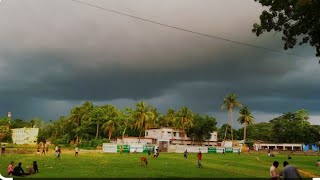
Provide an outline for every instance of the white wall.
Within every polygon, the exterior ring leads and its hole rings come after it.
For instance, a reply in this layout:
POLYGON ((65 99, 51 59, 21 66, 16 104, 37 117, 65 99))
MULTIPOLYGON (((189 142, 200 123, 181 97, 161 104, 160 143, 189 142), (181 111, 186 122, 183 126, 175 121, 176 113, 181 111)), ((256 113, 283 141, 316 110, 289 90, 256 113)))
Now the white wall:
POLYGON ((37 138, 39 130, 39 128, 15 128, 17 129, 12 129, 12 137, 13 143, 18 144, 36 144, 37 142, 37 138))
MULTIPOLYGON (((139 140, 139 138, 138 137, 132 138, 133 137, 127 138, 125 137, 123 141, 121 140, 123 139, 117 139, 117 144, 138 144, 139 140)), ((139 145, 140 144, 152 144, 152 139, 146 139, 142 138, 141 137, 139 145)))

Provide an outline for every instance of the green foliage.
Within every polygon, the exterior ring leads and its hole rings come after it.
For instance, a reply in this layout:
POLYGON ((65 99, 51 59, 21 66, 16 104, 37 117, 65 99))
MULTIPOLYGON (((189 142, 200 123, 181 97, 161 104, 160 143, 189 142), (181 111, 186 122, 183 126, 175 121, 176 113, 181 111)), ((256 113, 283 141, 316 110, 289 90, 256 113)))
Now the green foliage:
POLYGON ((88 141, 81 141, 79 145, 79 148, 88 149, 96 149, 98 145, 99 146, 102 146, 103 143, 107 143, 111 142, 109 140, 104 138, 105 139, 92 139, 88 141))
MULTIPOLYGON (((270 123, 264 122, 262 122, 260 123, 249 125, 247 127, 247 139, 250 140, 259 140, 267 142, 272 142, 273 136, 272 138, 273 132, 272 127, 274 126, 270 123)), ((238 130, 239 132, 243 132, 244 129, 243 128, 238 130)))
POLYGON ((260 16, 260 23, 254 23, 252 32, 258 36, 262 34, 266 31, 269 32, 273 30, 283 33, 282 39, 285 43, 284 45, 284 49, 293 48, 298 41, 300 45, 308 43, 312 46, 316 47, 316 56, 320 56, 320 1, 318 0, 254 0, 259 2, 261 5, 269 7, 269 9, 262 12, 260 16))
POLYGON ((194 125, 190 128, 187 131, 188 137, 190 137, 197 141, 201 142, 200 143, 204 140, 210 139, 211 138, 211 134, 215 129, 216 131, 216 126, 217 122, 215 118, 207 115, 203 116, 199 114, 195 114, 194 119, 194 125))

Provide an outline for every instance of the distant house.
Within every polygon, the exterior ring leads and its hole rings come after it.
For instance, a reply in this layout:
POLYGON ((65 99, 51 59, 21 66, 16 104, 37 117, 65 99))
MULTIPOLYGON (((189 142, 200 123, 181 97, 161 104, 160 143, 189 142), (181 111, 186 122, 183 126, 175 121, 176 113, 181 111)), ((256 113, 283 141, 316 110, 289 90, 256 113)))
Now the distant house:
POLYGON ((159 128, 149 129, 145 131, 145 138, 149 138, 153 139, 151 144, 155 144, 160 147, 160 149, 166 150, 168 147, 168 145, 198 145, 213 146, 217 145, 218 138, 217 136, 217 132, 212 132, 211 134, 211 138, 202 142, 194 141, 189 137, 187 137, 187 134, 184 134, 184 137, 182 137, 182 133, 179 129, 175 129, 167 127, 163 128, 159 128))
POLYGON ((117 144, 144 144, 142 145, 149 144, 155 144, 153 138, 137 137, 124 137, 124 139, 118 138, 117 139, 117 144))
POLYGON ((14 144, 37 144, 37 138, 39 130, 39 128, 15 128, 17 129, 12 129, 12 139, 14 144))
POLYGON ((285 143, 281 144, 269 143, 255 143, 254 145, 254 149, 259 150, 268 150, 266 149, 275 150, 292 150, 299 151, 303 150, 303 144, 293 143, 285 143))

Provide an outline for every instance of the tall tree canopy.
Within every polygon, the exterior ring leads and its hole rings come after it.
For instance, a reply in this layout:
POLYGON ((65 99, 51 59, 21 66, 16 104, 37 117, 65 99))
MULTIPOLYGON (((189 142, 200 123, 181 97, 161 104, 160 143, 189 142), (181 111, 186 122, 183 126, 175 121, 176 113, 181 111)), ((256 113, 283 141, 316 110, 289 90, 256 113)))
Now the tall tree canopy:
POLYGON ((298 41, 300 46, 305 43, 308 43, 316 48, 316 56, 320 56, 320 0, 254 0, 259 2, 261 5, 269 7, 269 9, 262 12, 260 16, 260 23, 254 23, 252 32, 258 36, 262 34, 266 31, 269 32, 272 30, 284 33, 282 39, 285 42, 284 49, 293 48, 298 41))

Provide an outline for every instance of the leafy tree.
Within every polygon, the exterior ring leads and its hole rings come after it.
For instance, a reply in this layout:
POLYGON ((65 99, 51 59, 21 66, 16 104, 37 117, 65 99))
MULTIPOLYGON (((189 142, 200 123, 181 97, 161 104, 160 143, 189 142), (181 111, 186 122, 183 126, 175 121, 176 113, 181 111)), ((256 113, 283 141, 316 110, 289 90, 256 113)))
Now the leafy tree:
POLYGON ((186 107, 182 107, 180 111, 177 112, 177 114, 175 124, 176 128, 180 129, 181 130, 182 140, 184 145, 185 136, 185 132, 187 128, 187 130, 192 127, 193 127, 194 123, 194 115, 192 111, 188 108, 186 107))
POLYGON ((192 138, 192 143, 194 139, 195 140, 201 143, 203 141, 211 138, 211 134, 215 129, 216 131, 216 125, 217 123, 215 118, 207 115, 205 116, 203 116, 199 114, 195 114, 194 117, 194 123, 193 127, 192 127, 187 130, 188 136, 192 138))
POLYGON ((133 112, 133 114, 132 116, 134 120, 134 126, 138 129, 140 129, 139 141, 140 143, 140 139, 142 131, 142 130, 146 131, 150 125, 155 124, 154 121, 154 115, 152 111, 152 107, 144 102, 142 101, 141 101, 136 104, 136 108, 133 112))
POLYGON ((11 129, 18 128, 28 127, 29 125, 29 123, 21 119, 13 119, 15 120, 11 121, 10 129, 11 127, 11 129))
POLYGON ((101 126, 110 134, 108 134, 108 138, 110 141, 113 131, 117 128, 119 121, 119 110, 113 106, 111 105, 107 105, 109 106, 105 106, 106 112, 107 112, 106 117, 107 121, 101 126))
POLYGON ((308 43, 316 48, 316 56, 320 56, 320 1, 318 0, 254 0, 259 2, 261 5, 269 7, 269 9, 262 12, 260 16, 260 23, 254 23, 252 31, 258 36, 264 33, 265 31, 269 32, 272 30, 284 33, 283 34, 282 39, 285 43, 283 48, 286 50, 295 46, 298 41, 300 46, 305 43, 308 43))
POLYGON ((124 111, 120 111, 118 116, 118 120, 119 130, 121 129, 122 133, 121 136, 122 134, 122 140, 123 140, 127 129, 131 128, 132 126, 133 119, 132 117, 133 113, 133 109, 129 108, 125 108, 124 111))
POLYGON ((242 109, 241 107, 239 114, 240 112, 240 118, 239 116, 238 121, 240 124, 244 124, 244 144, 246 141, 246 129, 247 125, 253 124, 254 118, 251 114, 251 113, 248 109, 247 107, 243 107, 242 109))
POLYGON ((231 128, 230 124, 223 124, 218 130, 218 140, 220 141, 224 141, 226 139, 231 139, 231 128))
POLYGON ((270 121, 272 123, 273 127, 273 132, 277 132, 278 133, 273 133, 273 140, 279 143, 302 143, 306 138, 305 136, 306 132, 310 126, 310 123, 306 120, 309 118, 307 112, 304 110, 300 110, 294 113, 286 113, 270 121))
MULTIPOLYGON (((246 130, 247 132, 247 137, 245 137, 249 140, 260 140, 266 142, 272 142, 273 137, 273 133, 274 133, 272 128, 273 126, 271 123, 267 122, 263 122, 259 123, 253 124, 247 126, 246 130)), ((240 132, 243 132, 243 129, 239 129, 240 132)))
POLYGON ((94 106, 94 107, 89 114, 89 122, 96 125, 96 134, 95 138, 97 139, 99 135, 99 133, 100 125, 101 125, 107 122, 108 112, 110 115, 110 117, 108 118, 112 119, 109 124, 107 128, 107 129, 111 131, 111 135, 112 133, 112 127, 115 123, 114 120, 113 115, 111 111, 115 111, 115 108, 111 105, 107 105, 106 107, 94 106))
MULTIPOLYGON (((228 95, 224 98, 222 107, 220 108, 223 109, 227 109, 229 111, 230 119, 230 125, 232 130, 231 131, 231 138, 233 142, 233 118, 234 108, 236 107, 240 107, 242 106, 238 100, 237 96, 233 93, 232 93, 228 95)), ((226 139, 226 136, 225 137, 226 139)))
MULTIPOLYGON (((79 144, 81 136, 85 134, 88 138, 88 135, 85 127, 81 127, 83 121, 88 121, 90 118, 90 113, 92 110, 94 106, 93 106, 92 102, 86 101, 79 107, 75 107, 71 110, 71 114, 69 118, 71 121, 75 129, 71 130, 75 133, 76 143, 79 144)), ((89 122, 85 123, 88 124, 88 123, 89 122)))

